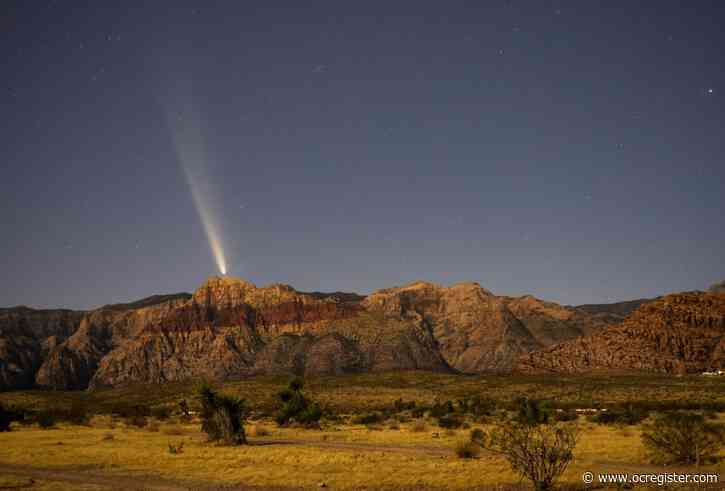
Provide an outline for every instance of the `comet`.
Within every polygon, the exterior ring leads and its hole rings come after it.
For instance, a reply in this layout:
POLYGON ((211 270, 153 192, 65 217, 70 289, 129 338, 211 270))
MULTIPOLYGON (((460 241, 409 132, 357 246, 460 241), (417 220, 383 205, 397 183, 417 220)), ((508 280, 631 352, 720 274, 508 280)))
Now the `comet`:
POLYGON ((166 114, 178 161, 191 194, 193 202, 202 225, 215 263, 219 272, 225 276, 227 272, 227 265, 220 228, 212 203, 212 198, 215 194, 209 175, 209 162, 205 146, 200 117, 195 107, 191 102, 191 91, 187 91, 166 105, 166 114))

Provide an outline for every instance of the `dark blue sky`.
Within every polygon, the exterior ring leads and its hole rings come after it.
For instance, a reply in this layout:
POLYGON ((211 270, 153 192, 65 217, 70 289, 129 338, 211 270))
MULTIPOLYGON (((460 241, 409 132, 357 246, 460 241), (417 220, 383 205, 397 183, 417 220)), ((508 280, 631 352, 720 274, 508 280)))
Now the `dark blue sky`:
POLYGON ((716 2, 520 2, 344 2, 73 2, 3 2, 1 24, 0 177, 0 305, 89 307, 161 293, 193 289, 217 270, 182 167, 178 147, 187 136, 174 122, 196 129, 206 151, 187 157, 197 175, 207 175, 202 189, 221 234, 229 272, 260 284, 282 281, 302 290, 345 290, 363 293, 421 278, 445 284, 472 279, 498 294, 529 294, 564 303, 604 302, 705 287, 725 277, 724 124, 723 12, 716 2))

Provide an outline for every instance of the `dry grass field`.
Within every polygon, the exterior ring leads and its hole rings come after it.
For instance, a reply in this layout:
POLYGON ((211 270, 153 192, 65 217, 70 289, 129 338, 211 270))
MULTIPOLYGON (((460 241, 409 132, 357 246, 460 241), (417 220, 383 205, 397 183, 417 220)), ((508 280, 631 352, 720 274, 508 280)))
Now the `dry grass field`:
MULTIPOLYGON (((484 452, 476 459, 460 459, 453 450, 459 441, 467 439, 471 429, 487 425, 468 417, 465 429, 448 430, 438 427, 435 418, 391 418, 369 425, 353 424, 354 415, 387 408, 398 398, 423 403, 484 394, 504 403, 525 394, 567 405, 581 405, 588 401, 603 406, 635 401, 688 401, 708 405, 725 402, 725 382, 699 377, 672 378, 635 376, 571 378, 470 377, 414 373, 397 373, 317 379, 308 381, 306 394, 320 401, 332 417, 323 419, 321 429, 279 428, 269 416, 275 407, 274 395, 288 379, 255 379, 224 384, 222 391, 244 395, 253 411, 247 429, 250 445, 235 447, 221 446, 208 442, 197 421, 182 423, 176 416, 138 428, 117 417, 96 414, 86 426, 60 423, 51 429, 13 424, 13 431, 0 434, 0 489, 285 489, 486 489, 530 486, 513 473, 504 458, 484 452), (170 453, 170 446, 182 446, 180 453, 170 453)), ((646 463, 639 426, 598 425, 581 416, 578 421, 582 431, 573 462, 561 480, 564 487, 582 488, 582 472, 653 472, 674 471, 646 463)), ((0 403, 38 406, 69 405, 78 399, 102 408, 119 402, 174 405, 182 398, 193 400, 192 383, 150 388, 128 388, 85 393, 20 392, 0 394, 0 403)), ((713 464, 696 470, 722 473, 725 465, 713 464)))

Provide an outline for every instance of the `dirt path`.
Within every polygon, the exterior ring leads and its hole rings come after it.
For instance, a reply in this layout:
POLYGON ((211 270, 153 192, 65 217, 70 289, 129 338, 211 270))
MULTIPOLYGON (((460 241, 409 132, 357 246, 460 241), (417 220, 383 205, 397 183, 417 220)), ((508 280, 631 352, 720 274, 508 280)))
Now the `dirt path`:
MULTIPOLYGON (((37 487, 40 481, 62 482, 70 485, 93 485, 111 489, 160 491, 184 491, 188 490, 211 491, 219 490, 260 491, 282 490, 289 491, 303 489, 294 487, 270 487, 237 485, 233 484, 223 485, 208 482, 167 478, 143 473, 121 473, 104 471, 102 466, 91 465, 68 468, 53 468, 35 467, 0 463, 0 474, 15 477, 22 480, 27 480, 27 484, 18 486, 0 487, 0 490, 13 489, 26 489, 31 490, 37 487)), ((420 445, 400 445, 354 442, 271 439, 250 439, 250 445, 255 446, 282 445, 365 452, 402 453, 444 458, 452 456, 452 451, 444 446, 420 445)))
POLYGON ((185 480, 177 480, 143 474, 131 474, 109 473, 101 471, 97 466, 90 466, 93 470, 87 467, 67 468, 43 468, 0 463, 0 474, 15 477, 27 481, 27 485, 2 487, 0 489, 26 489, 31 490, 36 487, 36 481, 64 482, 70 485, 93 485, 115 490, 119 489, 128 490, 159 491, 223 491, 271 491, 275 490, 294 491, 302 488, 284 487, 270 487, 235 485, 222 485, 205 482, 185 480))

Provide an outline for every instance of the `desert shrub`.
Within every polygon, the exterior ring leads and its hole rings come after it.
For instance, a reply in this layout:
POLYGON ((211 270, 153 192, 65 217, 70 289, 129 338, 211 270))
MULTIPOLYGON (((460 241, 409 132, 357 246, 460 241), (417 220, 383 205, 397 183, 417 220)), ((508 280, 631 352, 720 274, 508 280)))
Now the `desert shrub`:
POLYGON ((184 443, 180 442, 176 444, 169 443, 168 445, 168 449, 170 454, 179 454, 183 453, 183 449, 184 443))
POLYGON ((496 410, 496 405, 495 401, 489 398, 476 395, 467 400, 467 412, 476 417, 492 416, 496 410))
POLYGON ((406 423, 410 421, 411 419, 410 417, 403 415, 397 415, 396 418, 399 423, 406 423))
POLYGON ((476 439, 475 443, 489 450, 500 454, 506 459, 517 474, 532 481, 537 491, 545 491, 553 489, 555 483, 573 459, 573 453, 578 437, 578 430, 575 425, 567 424, 529 424, 525 422, 503 420, 488 434, 484 433, 483 439, 476 439))
POLYGON ((575 410, 560 410, 552 413, 552 419, 557 422, 564 422, 575 421, 579 418, 575 410))
POLYGON ((351 419, 353 424, 360 424, 365 425, 379 423, 385 420, 385 416, 377 412, 372 412, 374 413, 365 414, 357 416, 351 419))
POLYGON ((79 425, 88 425, 90 421, 91 415, 89 411, 87 406, 79 402, 75 401, 65 413, 61 417, 67 421, 72 424, 79 425))
POLYGON ((385 428, 380 424, 368 424, 367 426, 366 424, 366 429, 369 431, 381 431, 385 428))
POLYGON ((39 427, 43 429, 50 429, 55 427, 58 421, 57 415, 55 411, 51 409, 36 412, 34 418, 39 427))
POLYGON ((633 425, 638 424, 648 417, 648 412, 640 407, 633 405, 627 405, 622 408, 617 408, 606 411, 601 411, 589 417, 589 421, 595 423, 608 425, 612 424, 633 425))
POLYGON ((425 421, 420 419, 419 420, 415 420, 412 424, 410 428, 412 432, 423 432, 427 431, 428 427, 425 421))
POLYGON ((319 405, 308 400, 302 392, 303 386, 303 380, 296 378, 289 383, 288 387, 278 393, 278 398, 282 406, 275 419, 280 426, 285 426, 295 422, 309 427, 317 425, 322 415, 322 411, 319 405))
POLYGON ((486 435, 484 431, 480 428, 475 428, 471 430, 470 435, 470 440, 474 442, 484 442, 486 437, 486 435))
POLYGON ((140 404, 130 404, 122 402, 119 402, 110 407, 110 414, 123 418, 130 418, 136 416, 143 416, 147 417, 151 415, 151 411, 148 406, 140 404))
POLYGON ((147 430, 151 432, 157 432, 160 430, 160 426, 159 422, 154 420, 149 423, 146 427, 147 430))
POLYGON ((430 408, 429 413, 431 417, 435 418, 439 418, 444 417, 450 414, 456 412, 452 402, 449 400, 441 403, 436 403, 430 408))
POLYGON ((438 418, 437 423, 441 428, 452 429, 460 428, 462 426, 462 422, 459 418, 452 416, 445 416, 438 418))
POLYGON ((388 429, 393 430, 400 430, 400 426, 397 421, 393 421, 389 423, 388 428, 388 429))
POLYGON ((551 417, 551 409, 546 401, 541 401, 534 399, 524 398, 520 398, 514 401, 514 417, 515 421, 521 424, 530 426, 549 423, 551 417))
POLYGON ((12 422, 17 421, 22 423, 26 420, 25 416, 24 411, 16 408, 7 408, 0 403, 0 432, 7 432, 11 430, 10 426, 12 422))
POLYGON ((424 416, 426 412, 430 409, 428 406, 420 406, 420 405, 411 410, 411 416, 414 418, 420 418, 424 416))
POLYGON ((480 446, 472 441, 468 440, 462 440, 457 442, 454 448, 455 453, 459 458, 468 459, 472 459, 478 457, 480 453, 480 446))
POLYGON ((164 421, 170 418, 172 411, 168 406, 158 406, 151 409, 151 416, 160 421, 164 421))
POLYGON ((105 441, 110 441, 115 439, 114 434, 109 432, 104 434, 103 439, 105 441))
POLYGON ((722 425, 706 422, 705 418, 700 414, 680 412, 672 412, 657 415, 650 423, 644 425, 641 438, 649 457, 652 462, 662 464, 694 464, 698 465, 714 460, 724 445, 725 439, 725 431, 722 425))
POLYGON ((216 393, 209 385, 203 384, 198 391, 198 395, 202 408, 201 413, 202 429, 208 436, 211 441, 218 441, 232 445, 247 444, 244 428, 245 409, 243 400, 239 398, 216 393))
POLYGON ((401 412, 414 409, 416 405, 415 401, 411 401, 407 402, 403 401, 401 397, 395 401, 393 405, 395 412, 401 412))

